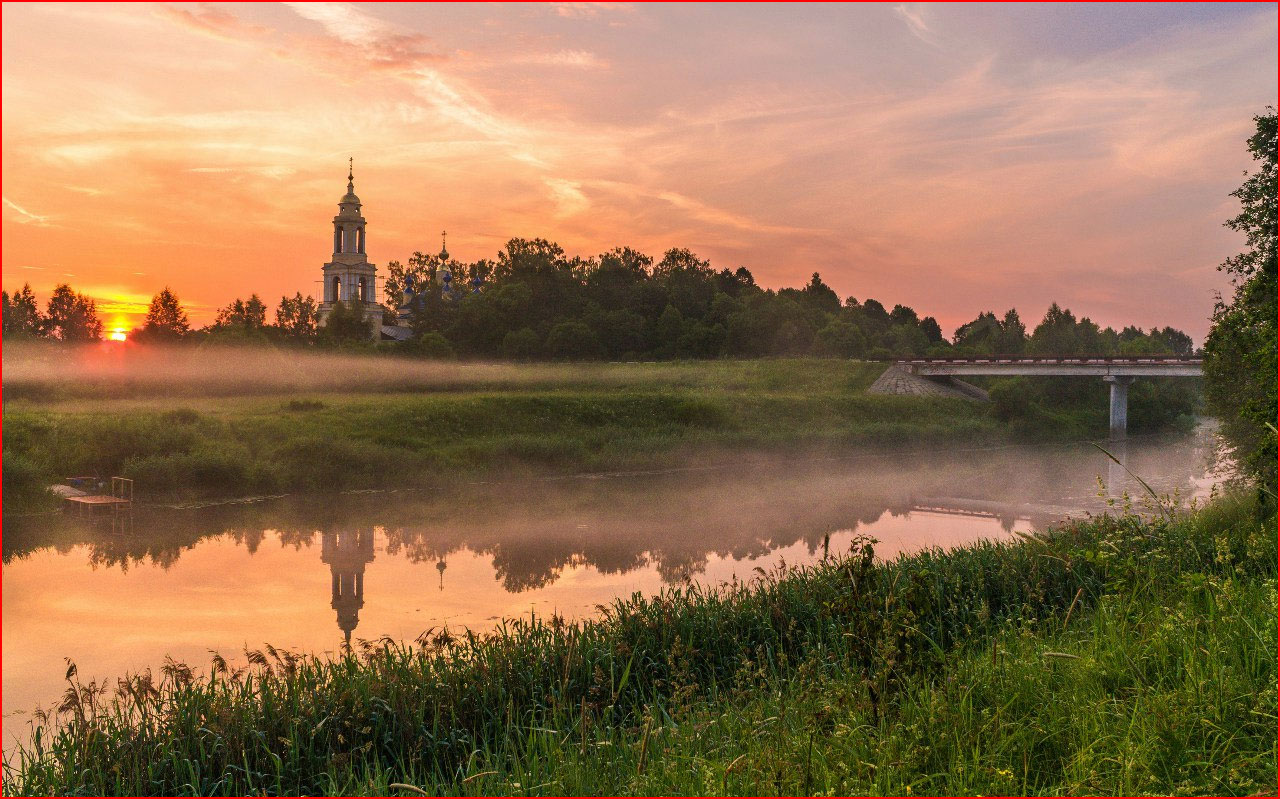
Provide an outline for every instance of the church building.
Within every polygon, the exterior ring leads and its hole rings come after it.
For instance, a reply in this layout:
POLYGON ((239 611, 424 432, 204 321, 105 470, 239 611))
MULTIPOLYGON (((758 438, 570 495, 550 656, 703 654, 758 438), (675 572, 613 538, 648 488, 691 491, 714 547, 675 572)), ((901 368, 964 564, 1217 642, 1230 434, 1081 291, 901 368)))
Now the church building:
POLYGON ((339 212, 333 219, 333 250, 331 261, 323 265, 323 298, 318 310, 318 322, 322 327, 338 301, 349 307, 362 307, 370 325, 370 337, 380 337, 383 309, 377 298, 377 270, 375 264, 369 262, 366 252, 366 220, 361 213, 361 203, 354 191, 353 166, 349 161, 347 193, 339 200, 339 212))
MULTIPOLYGON (((420 304, 426 292, 437 291, 445 298, 456 300, 461 297, 463 286, 454 286, 454 277, 449 269, 450 257, 443 240, 439 260, 444 266, 434 274, 435 288, 427 281, 418 284, 411 275, 406 277, 402 303, 395 311, 394 324, 384 324, 384 306, 378 301, 376 265, 368 261, 366 249, 366 221, 361 212, 361 201, 354 191, 353 166, 349 158, 347 193, 339 200, 339 212, 333 219, 333 252, 330 261, 323 265, 323 285, 322 300, 318 308, 318 325, 324 327, 337 302, 341 302, 346 308, 361 307, 369 323, 369 336, 374 339, 403 341, 412 337, 412 319, 414 311, 420 304)), ((471 281, 473 292, 478 293, 483 282, 477 278, 471 281)))

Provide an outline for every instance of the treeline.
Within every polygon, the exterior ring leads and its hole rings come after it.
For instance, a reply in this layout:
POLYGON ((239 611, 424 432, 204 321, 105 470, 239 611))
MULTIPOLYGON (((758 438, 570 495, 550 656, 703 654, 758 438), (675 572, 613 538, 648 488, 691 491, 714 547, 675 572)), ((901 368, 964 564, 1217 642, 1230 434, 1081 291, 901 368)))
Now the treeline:
MULTIPOLYGON (((747 268, 717 270, 687 249, 669 249, 660 261, 626 247, 591 258, 569 257, 557 244, 541 239, 512 239, 495 259, 469 263, 417 252, 405 263, 389 263, 382 323, 395 325, 400 308, 413 334, 407 342, 383 342, 383 348, 434 355, 513 359, 662 359, 806 355, 875 358, 1021 353, 1066 355, 1191 354, 1191 337, 1176 329, 1104 328, 1055 304, 1030 334, 1015 309, 1000 317, 985 311, 946 340, 936 319, 899 303, 889 308, 875 299, 840 298, 815 272, 804 287, 774 290, 761 288, 747 268), (419 287, 417 295, 405 293, 407 285, 419 287)), ((317 303, 309 296, 282 297, 270 323, 267 304, 256 295, 228 303, 210 326, 194 331, 177 297, 167 288, 155 296, 142 326, 129 335, 135 341, 224 339, 356 344, 368 337, 370 322, 359 308, 337 307, 322 328, 317 322, 317 303)), ((29 287, 4 300, 4 333, 48 336, 73 341, 100 339, 102 330, 91 301, 62 284, 41 315, 29 287), (68 322, 68 307, 91 322, 68 322)))

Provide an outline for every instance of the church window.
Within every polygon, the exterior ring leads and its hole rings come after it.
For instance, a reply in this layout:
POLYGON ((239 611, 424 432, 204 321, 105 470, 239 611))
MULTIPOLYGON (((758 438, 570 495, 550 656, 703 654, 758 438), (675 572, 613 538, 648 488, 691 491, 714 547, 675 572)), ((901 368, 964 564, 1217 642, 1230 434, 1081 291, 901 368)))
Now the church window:
POLYGON ((339 277, 335 276, 332 282, 333 289, 332 294, 332 301, 336 302, 341 300, 341 281, 339 277))

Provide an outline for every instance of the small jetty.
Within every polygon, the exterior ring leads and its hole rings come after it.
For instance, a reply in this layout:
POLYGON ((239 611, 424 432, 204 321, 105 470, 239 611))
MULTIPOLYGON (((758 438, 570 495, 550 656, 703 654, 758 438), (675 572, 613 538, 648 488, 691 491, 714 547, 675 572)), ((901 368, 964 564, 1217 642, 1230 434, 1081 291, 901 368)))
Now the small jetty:
POLYGON ((95 477, 77 477, 67 478, 64 484, 52 486, 50 490, 60 497, 80 514, 93 514, 102 509, 107 509, 114 513, 131 508, 133 503, 133 479, 114 476, 110 478, 110 494, 92 493, 107 488, 107 484, 100 481, 95 477))

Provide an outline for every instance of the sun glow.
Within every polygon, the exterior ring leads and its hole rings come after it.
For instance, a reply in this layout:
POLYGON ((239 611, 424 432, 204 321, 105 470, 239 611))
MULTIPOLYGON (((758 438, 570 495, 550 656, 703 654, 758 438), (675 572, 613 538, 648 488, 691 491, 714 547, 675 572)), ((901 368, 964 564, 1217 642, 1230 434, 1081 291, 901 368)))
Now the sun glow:
POLYGON ((109 335, 109 340, 114 341, 126 341, 127 334, 124 328, 114 328, 109 335))

